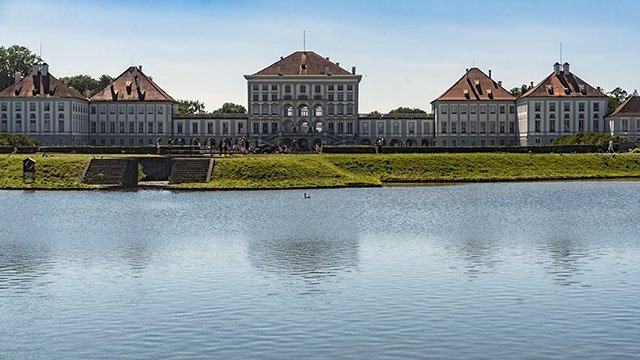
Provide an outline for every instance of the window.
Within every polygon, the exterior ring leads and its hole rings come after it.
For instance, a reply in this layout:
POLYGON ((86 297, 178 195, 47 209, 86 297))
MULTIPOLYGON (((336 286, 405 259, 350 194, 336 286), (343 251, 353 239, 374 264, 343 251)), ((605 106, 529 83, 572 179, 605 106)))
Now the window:
POLYGON ((505 114, 506 110, 506 107, 504 105, 500 105, 499 108, 499 114, 505 114))
POLYGON ((263 134, 267 134, 268 132, 269 123, 265 122, 263 122, 262 125, 262 132, 263 134))
POLYGON ((451 114, 457 114, 457 106, 453 105, 451 107, 451 114))
POLYGON ((535 120, 534 124, 535 124, 534 132, 540 132, 541 130, 541 121, 539 120, 535 120))
POLYGON ((415 123, 411 122, 409 123, 408 124, 408 133, 410 134, 414 134, 415 132, 415 123))
POLYGON ((337 89, 338 91, 342 91, 344 90, 344 86, 342 85, 338 85, 337 89))
POLYGON ((505 122, 500 122, 499 127, 499 131, 502 135, 503 134, 506 132, 506 126, 505 122))
POLYGON ((259 86, 256 84, 255 83, 252 87, 253 92, 254 91, 258 91, 259 90, 259 86))
POLYGON ((124 133, 125 131, 125 124, 124 122, 120 122, 119 125, 119 133, 124 133))
POLYGON ((144 106, 140 105, 142 106, 138 106, 138 114, 144 114, 144 106))
POLYGON ((337 133, 340 134, 344 133, 344 123, 342 122, 338 122, 337 127, 337 133))
POLYGON ((599 121, 595 119, 593 121, 593 131, 599 131, 599 121))
POLYGON ((267 84, 263 84, 262 86, 262 90, 264 91, 268 91, 268 86, 267 84))
POLYGON ((328 90, 330 91, 334 91, 334 85, 328 85, 328 90))
POLYGON ((291 105, 285 105, 284 109, 286 118, 287 117, 289 117, 293 116, 293 112, 292 107, 291 105))
POLYGON ((333 93, 329 93, 328 96, 328 100, 330 101, 334 101, 334 95, 333 93))
POLYGON ((363 124, 362 122, 362 130, 363 134, 369 134, 369 124, 368 122, 364 122, 363 124))
POLYGON ((593 111, 595 112, 599 111, 599 103, 593 103, 593 111))
POLYGON ((278 113, 278 106, 276 105, 272 105, 271 108, 271 114, 273 115, 277 115, 278 113))
POLYGON ((272 133, 276 134, 278 131, 278 123, 276 122, 272 122, 271 125, 272 133))
POLYGON ((109 125, 109 132, 112 134, 116 132, 115 129, 115 127, 116 123, 114 122, 110 122, 109 125))
POLYGON ((570 111, 570 103, 563 103, 564 109, 565 113, 566 112, 570 111))
POLYGON ((229 126, 228 122, 223 122, 222 127, 222 133, 224 134, 228 134, 229 130, 229 126))
POLYGON ((579 120, 578 125, 578 130, 579 132, 583 132, 584 130, 584 124, 585 124, 584 120, 579 120))
POLYGON ((466 134, 466 127, 467 123, 465 122, 460 123, 461 126, 460 127, 460 132, 464 134, 465 132, 466 134))
POLYGON ((272 91, 276 91, 278 90, 278 86, 276 85, 272 85, 271 88, 272 91))
POLYGON ((106 123, 102 122, 100 124, 100 132, 102 133, 106 133, 106 123))
POLYGON ((347 132, 348 134, 352 134, 353 132, 353 123, 351 122, 347 122, 347 132))
POLYGON ((333 134, 334 132, 334 124, 333 122, 329 122, 328 125, 328 132, 333 134))
POLYGON ((44 111, 50 111, 51 104, 49 102, 45 102, 47 103, 44 103, 44 111))
POLYGON ((347 93, 347 101, 353 101, 354 97, 353 98, 353 93, 347 93))
POLYGON ((480 133, 484 134, 485 132, 486 134, 486 122, 482 121, 481 123, 480 121, 480 133))
POLYGON ((114 114, 116 113, 116 109, 115 106, 111 105, 113 106, 109 106, 109 114, 114 114))
POLYGON ((460 113, 462 114, 466 114, 467 112, 467 106, 465 105, 461 105, 460 109, 460 113))
POLYGON ((214 130, 214 123, 212 122, 207 122, 207 131, 206 129, 207 134, 213 134, 214 130))
POLYGON ((321 105, 317 105, 314 110, 314 113, 316 117, 321 117, 323 114, 323 109, 321 105))
POLYGON ((353 91, 353 85, 347 85, 347 91, 353 91))
POLYGON ((344 94, 342 93, 338 93, 338 101, 344 101, 344 94))
POLYGON ((4 102, 2 104, 1 102, 0 109, 2 111, 7 111, 7 104, 8 103, 4 102))
POLYGON ((306 93, 306 85, 303 84, 299 86, 300 93, 306 93))
POLYGON ((134 132, 134 129, 135 123, 131 122, 129 122, 129 131, 127 131, 131 134, 135 133, 134 132))
POLYGON ((277 94, 273 93, 275 94, 271 94, 271 101, 277 101, 277 94))
POLYGON ((470 133, 475 134, 477 131, 477 122, 474 121, 470 123, 470 133))
POLYGON ((382 122, 378 122, 377 124, 378 130, 379 135, 384 133, 384 123, 382 122))
POLYGON ((541 111, 541 103, 537 102, 535 103, 534 104, 534 111, 538 112, 541 111))
POLYGON ((134 114, 134 106, 130 105, 132 106, 128 106, 128 114, 134 114))
POLYGON ((447 122, 442 122, 441 125, 441 133, 446 134, 447 132, 447 122))
POLYGON ((549 111, 554 112, 555 110, 555 103, 550 103, 549 106, 549 111))
POLYGON ((346 110, 347 108, 347 115, 353 115, 353 106, 351 105, 347 105, 346 110))
POLYGON ((96 133, 97 131, 97 126, 96 122, 91 122, 90 125, 90 132, 92 133, 96 133))
POLYGON ((309 115, 308 112, 308 107, 306 105, 302 105, 299 109, 298 115, 302 117, 307 117, 309 115))
POLYGON ((550 132, 554 132, 556 131, 555 124, 556 126, 555 121, 556 120, 550 120, 549 123, 549 130, 550 132))
POLYGON ((400 133, 400 123, 398 122, 393 122, 393 134, 397 134, 396 135, 400 133))
POLYGON ((486 114, 486 105, 481 105, 480 108, 480 114, 486 114))
POLYGON ((440 108, 441 112, 441 114, 447 114, 448 108, 446 105, 442 105, 440 108))
POLYGON ((320 93, 321 91, 321 86, 319 85, 315 85, 314 88, 314 92, 316 93, 320 93))
MULTIPOLYGON (((143 132, 144 134, 144 123, 140 122, 139 124, 138 122, 138 133, 142 134, 143 132)), ((181 126, 180 127, 181 129, 181 126)), ((181 131, 180 132, 181 134, 181 131)))
POLYGON ((65 110, 65 106, 64 103, 60 102, 58 104, 58 111, 63 111, 65 110))
POLYGON ((100 114, 106 114, 106 106, 100 106, 100 114))
POLYGON ((491 114, 495 114, 496 112, 496 106, 494 105, 490 105, 489 109, 491 114))
POLYGON ((183 132, 183 123, 176 123, 177 127, 176 131, 178 134, 182 134, 183 132))
POLYGON ((241 122, 240 122, 237 124, 238 132, 236 132, 240 134, 243 133, 243 123, 241 122))
POLYGON ((262 97, 262 101, 268 101, 269 97, 268 98, 268 94, 263 94, 262 97))
POLYGON ((290 93, 291 91, 291 86, 289 85, 285 85, 285 93, 290 93))
POLYGON ((514 105, 510 105, 509 108, 509 114, 515 114, 515 107, 514 105))
POLYGON ((58 132, 64 132, 65 130, 65 124, 64 120, 59 120, 58 123, 58 132))
POLYGON ((496 123, 493 121, 492 121, 489 123, 489 127, 490 133, 495 134, 496 132, 496 123))
POLYGON ((570 132, 570 121, 568 120, 564 120, 563 123, 563 128, 564 132, 570 132))
POLYGON ((585 103, 581 102, 579 103, 578 104, 578 110, 581 111, 585 111, 585 103))
POLYGON ((624 132, 628 132, 629 130, 629 123, 628 119, 622 119, 622 131, 624 132))
POLYGON ((471 105, 470 108, 470 113, 472 114, 476 114, 477 112, 477 106, 475 105, 471 105))
POLYGON ((258 122, 254 122, 253 125, 253 132, 254 134, 258 134, 259 132, 259 124, 258 122))
POLYGON ((119 114, 125 114, 125 110, 124 106, 119 106, 119 114))
POLYGON ((457 123, 453 122, 451 124, 451 133, 457 133, 457 123))

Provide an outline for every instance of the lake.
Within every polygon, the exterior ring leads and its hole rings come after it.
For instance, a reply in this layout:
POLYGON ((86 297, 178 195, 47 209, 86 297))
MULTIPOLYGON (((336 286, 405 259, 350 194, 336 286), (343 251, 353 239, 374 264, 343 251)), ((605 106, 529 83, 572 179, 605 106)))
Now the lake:
POLYGON ((451 186, 279 191, 215 192, 140 191, 136 192, 48 192, 0 191, 0 359, 186 358, 257 359, 345 358, 360 359, 494 359, 498 358, 603 359, 637 358, 640 350, 640 182, 544 182, 474 184, 451 186))

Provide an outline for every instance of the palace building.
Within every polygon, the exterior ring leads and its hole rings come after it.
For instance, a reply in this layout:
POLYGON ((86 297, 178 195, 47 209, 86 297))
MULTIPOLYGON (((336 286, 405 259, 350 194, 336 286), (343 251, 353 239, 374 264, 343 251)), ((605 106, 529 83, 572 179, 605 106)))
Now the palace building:
POLYGON ((551 74, 527 92, 516 101, 518 117, 520 145, 524 146, 547 145, 559 136, 572 135, 579 132, 606 132, 607 128, 604 119, 607 112, 607 96, 598 88, 592 86, 571 72, 569 63, 560 64, 555 63, 551 74))
POLYGON ((89 100, 77 91, 64 85, 49 72, 49 65, 45 63, 33 65, 32 74, 22 77, 21 73, 16 73, 14 83, 0 92, 0 133, 21 133, 36 139, 41 145, 64 145, 69 146, 88 145, 87 138, 88 130, 88 108, 89 100))
POLYGON ((491 69, 488 75, 476 67, 466 70, 463 76, 440 96, 431 103, 435 116, 437 145, 445 147, 472 146, 513 146, 517 144, 517 120, 515 108, 515 97, 502 87, 502 81, 495 82, 491 77, 491 69))
POLYGON ((300 148, 311 148, 315 143, 328 144, 353 144, 357 142, 359 84, 363 76, 356 74, 356 67, 349 72, 336 63, 311 51, 298 51, 251 75, 244 75, 247 82, 249 132, 252 139, 262 142, 291 144, 295 137, 300 148))

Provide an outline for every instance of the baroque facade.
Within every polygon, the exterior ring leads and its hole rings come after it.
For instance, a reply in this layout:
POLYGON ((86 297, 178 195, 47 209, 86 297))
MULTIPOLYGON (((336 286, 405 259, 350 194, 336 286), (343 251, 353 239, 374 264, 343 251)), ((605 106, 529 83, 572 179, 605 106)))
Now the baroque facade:
POLYGON ((88 99, 77 91, 64 85, 51 74, 47 64, 35 64, 31 75, 23 77, 17 73, 14 83, 0 92, 0 133, 23 133, 34 138, 44 145, 147 146, 172 140, 177 144, 218 144, 225 139, 245 138, 255 145, 264 143, 290 145, 295 141, 300 150, 312 149, 315 144, 330 145, 354 144, 369 145, 383 137, 387 146, 441 146, 445 147, 526 146, 546 145, 558 137, 584 131, 607 132, 640 141, 640 98, 632 97, 606 119, 607 95, 570 72, 569 64, 554 64, 552 73, 516 100, 499 82, 476 67, 464 71, 464 75, 440 96, 431 102, 433 114, 359 114, 359 85, 362 78, 353 66, 350 72, 329 59, 310 51, 297 51, 253 74, 244 76, 247 82, 247 114, 216 114, 176 115, 176 101, 137 66, 129 67, 106 87, 88 99))

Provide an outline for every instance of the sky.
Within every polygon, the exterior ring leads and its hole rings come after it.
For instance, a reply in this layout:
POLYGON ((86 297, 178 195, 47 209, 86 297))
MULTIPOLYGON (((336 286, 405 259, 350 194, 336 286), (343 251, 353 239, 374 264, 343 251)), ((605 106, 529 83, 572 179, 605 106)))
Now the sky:
POLYGON ((87 74, 97 78, 102 74, 119 75, 131 65, 142 65, 145 73, 176 99, 189 99, 203 101, 210 112, 226 102, 247 104, 246 81, 242 75, 255 73, 289 54, 303 49, 303 31, 306 35, 306 49, 330 58, 349 71, 353 65, 362 76, 359 112, 387 111, 402 106, 431 109, 430 103, 462 76, 467 68, 475 66, 486 72, 491 68, 494 79, 503 81, 503 86, 508 89, 533 81, 537 83, 552 72, 552 64, 560 60, 560 42, 563 48, 562 60, 570 63, 572 72, 592 85, 609 90, 619 86, 630 91, 640 88, 640 47, 636 45, 640 34, 640 0, 622 0, 612 2, 585 0, 566 1, 526 0, 443 1, 397 0, 250 1, 246 0, 142 1, 0 0, 0 46, 22 45, 41 55, 56 77, 87 74))

